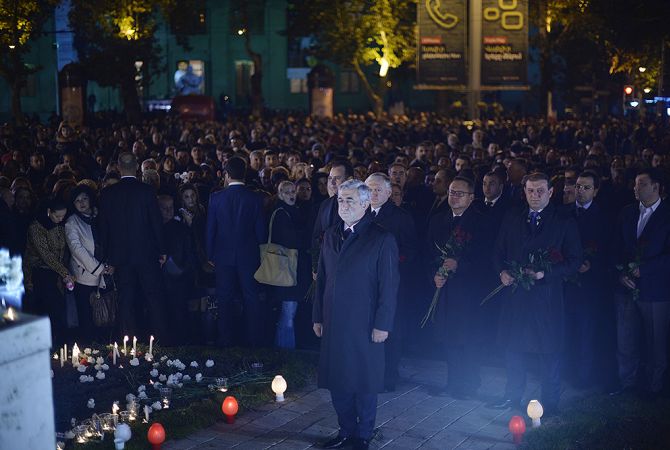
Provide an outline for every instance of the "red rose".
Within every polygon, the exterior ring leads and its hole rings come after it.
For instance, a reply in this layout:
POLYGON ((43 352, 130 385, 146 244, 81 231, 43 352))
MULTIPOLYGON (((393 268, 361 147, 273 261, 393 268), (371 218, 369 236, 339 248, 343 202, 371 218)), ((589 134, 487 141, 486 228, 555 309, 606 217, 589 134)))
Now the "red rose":
POLYGON ((549 258, 552 264, 556 264, 564 261, 564 259, 562 254, 558 249, 552 248, 549 252, 549 258))

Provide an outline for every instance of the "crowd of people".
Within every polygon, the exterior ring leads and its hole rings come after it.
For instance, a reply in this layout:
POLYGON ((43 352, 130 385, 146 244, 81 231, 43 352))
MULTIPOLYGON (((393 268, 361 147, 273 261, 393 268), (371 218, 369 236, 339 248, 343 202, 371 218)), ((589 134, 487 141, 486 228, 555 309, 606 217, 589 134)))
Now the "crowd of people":
MULTIPOLYGON (((500 408, 518 405, 525 385, 526 368, 538 362, 542 374, 545 411, 556 410, 563 373, 577 385, 617 385, 617 391, 641 386, 653 396, 665 391, 670 310, 670 208, 666 206, 664 182, 670 172, 670 130, 667 120, 656 118, 638 121, 617 118, 548 120, 536 118, 469 121, 426 113, 377 119, 369 115, 338 115, 331 119, 286 114, 257 119, 231 117, 224 122, 196 123, 170 116, 150 117, 132 126, 110 117, 94 126, 72 126, 54 121, 0 129, 0 245, 24 256, 25 310, 51 317, 55 344, 71 338, 107 340, 112 333, 157 335, 164 342, 196 343, 216 340, 217 344, 317 348, 322 322, 331 310, 324 301, 337 276, 325 273, 322 249, 330 228, 341 227, 342 213, 354 203, 369 204, 363 215, 394 235, 397 254, 395 315, 382 321, 389 334, 385 341, 384 389, 394 390, 400 356, 411 344, 420 347, 429 340, 448 363, 449 379, 434 393, 468 397, 477 393, 481 358, 504 354, 509 378, 500 408), (262 285, 253 278, 260 264, 259 245, 271 241, 298 251, 297 284, 287 287, 262 285), (96 327, 92 318, 90 297, 117 290, 119 307, 114 326, 96 327), (361 194, 353 200, 338 198, 338 188, 352 179, 362 183, 347 188, 361 194), (212 335, 202 323, 202 317, 216 310, 218 328, 212 335), (436 290, 434 308, 423 329, 419 326, 436 290)), ((370 287, 358 279, 343 291, 349 299, 370 287)), ((346 270, 372 271, 355 258, 346 270)))

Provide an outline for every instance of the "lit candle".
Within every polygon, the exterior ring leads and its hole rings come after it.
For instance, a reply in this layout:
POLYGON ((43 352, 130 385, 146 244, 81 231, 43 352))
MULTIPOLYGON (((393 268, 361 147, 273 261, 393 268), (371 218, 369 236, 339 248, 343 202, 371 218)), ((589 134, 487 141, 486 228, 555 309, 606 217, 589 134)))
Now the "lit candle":
POLYGON ((65 358, 64 354, 64 350, 61 346, 60 353, 60 365, 62 369, 64 366, 65 358))
POLYGON ((118 422, 118 413, 119 407, 117 403, 113 403, 112 412, 113 422, 114 420, 114 426, 116 426, 118 422))
POLYGON ((114 344, 114 345, 112 353, 113 353, 113 365, 116 365, 116 360, 118 349, 118 345, 116 341, 114 344))
POLYGON ((65 344, 64 347, 64 356, 66 360, 68 357, 68 351, 67 344, 65 344))
POLYGON ((124 355, 127 355, 127 348, 126 346, 129 339, 130 338, 126 335, 123 340, 123 349, 124 355))
POLYGON ((14 308, 10 306, 6 311, 3 317, 5 320, 10 322, 14 321, 18 319, 18 315, 14 309, 14 308))
POLYGON ((144 408, 144 414, 145 416, 144 423, 148 423, 149 419, 150 407, 147 405, 145 405, 144 408))
POLYGON ((74 367, 80 366, 79 365, 79 355, 80 353, 78 345, 75 343, 72 350, 72 363, 74 367))
POLYGON ((149 354, 153 355, 153 350, 152 352, 153 346, 154 337, 152 334, 150 337, 149 354))
POLYGON ((134 335, 133 340, 133 344, 132 355, 135 356, 137 355, 136 349, 137 339, 134 335))

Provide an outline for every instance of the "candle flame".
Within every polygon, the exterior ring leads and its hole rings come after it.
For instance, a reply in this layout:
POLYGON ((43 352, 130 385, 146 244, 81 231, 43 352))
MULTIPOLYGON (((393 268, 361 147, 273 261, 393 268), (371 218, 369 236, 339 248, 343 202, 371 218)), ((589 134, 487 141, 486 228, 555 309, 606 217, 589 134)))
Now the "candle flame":
POLYGON ((11 306, 7 309, 6 318, 8 321, 12 321, 16 320, 16 315, 14 310, 11 306))

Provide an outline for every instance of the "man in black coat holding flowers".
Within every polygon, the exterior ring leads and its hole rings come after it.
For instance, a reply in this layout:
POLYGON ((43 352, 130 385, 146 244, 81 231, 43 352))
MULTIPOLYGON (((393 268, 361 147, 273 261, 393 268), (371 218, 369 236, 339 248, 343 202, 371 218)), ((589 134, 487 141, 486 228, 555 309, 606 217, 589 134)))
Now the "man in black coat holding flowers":
MULTIPOLYGON (((446 351, 449 377, 448 385, 438 389, 435 393, 440 394, 447 391, 456 398, 465 398, 474 396, 480 383, 479 366, 478 358, 481 353, 482 335, 482 311, 478 304, 486 293, 483 278, 490 274, 484 270, 485 265, 487 242, 487 225, 482 214, 471 205, 473 201, 475 186, 471 179, 459 176, 452 181, 448 188, 448 198, 449 210, 434 217, 429 226, 428 245, 433 262, 434 283, 437 289, 431 306, 435 306, 434 319, 438 339, 446 351)), ((432 319, 430 311, 425 318, 427 323, 432 319)))
POLYGON ((549 177, 542 173, 534 173, 525 177, 523 185, 529 208, 511 212, 505 217, 495 245, 493 258, 495 267, 499 274, 502 285, 509 287, 492 300, 501 302, 501 313, 499 340, 506 353, 507 378, 504 398, 490 406, 500 409, 519 407, 525 389, 527 369, 530 358, 538 358, 542 372, 542 391, 541 400, 546 414, 556 413, 560 396, 560 355, 564 341, 564 326, 563 281, 565 277, 573 275, 583 262, 579 233, 575 219, 549 204, 553 191, 549 177))

